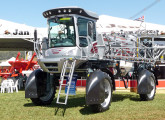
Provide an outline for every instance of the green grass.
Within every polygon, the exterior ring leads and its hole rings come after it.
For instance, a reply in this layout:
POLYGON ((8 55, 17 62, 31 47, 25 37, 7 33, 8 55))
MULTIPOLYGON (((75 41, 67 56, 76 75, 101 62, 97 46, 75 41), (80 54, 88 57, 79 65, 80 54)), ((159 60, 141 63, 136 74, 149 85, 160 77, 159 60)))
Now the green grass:
POLYGON ((56 102, 56 98, 51 105, 47 106, 36 106, 32 103, 30 99, 25 99, 24 96, 24 91, 20 91, 17 93, 6 93, 0 94, 0 119, 3 120, 58 120, 62 119, 71 120, 88 120, 86 119, 93 120, 142 120, 146 119, 151 120, 160 120, 165 119, 165 94, 156 94, 155 99, 152 101, 139 101, 139 95, 135 94, 136 93, 122 92, 114 92, 113 95, 113 101, 111 105, 109 110, 101 113, 92 113, 91 109, 89 107, 85 106, 85 96, 84 92, 77 92, 77 96, 69 96, 68 104, 66 107, 63 105, 57 105, 56 102))

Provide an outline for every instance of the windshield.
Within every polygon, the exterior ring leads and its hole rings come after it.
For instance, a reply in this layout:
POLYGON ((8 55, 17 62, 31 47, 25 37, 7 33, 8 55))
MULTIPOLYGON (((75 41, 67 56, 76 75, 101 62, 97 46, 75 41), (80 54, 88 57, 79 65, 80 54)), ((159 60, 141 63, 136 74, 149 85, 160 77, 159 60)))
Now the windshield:
POLYGON ((72 47, 76 45, 75 34, 74 24, 73 17, 55 17, 57 18, 50 19, 48 20, 49 28, 49 38, 50 44, 49 44, 51 48, 56 47, 72 47))

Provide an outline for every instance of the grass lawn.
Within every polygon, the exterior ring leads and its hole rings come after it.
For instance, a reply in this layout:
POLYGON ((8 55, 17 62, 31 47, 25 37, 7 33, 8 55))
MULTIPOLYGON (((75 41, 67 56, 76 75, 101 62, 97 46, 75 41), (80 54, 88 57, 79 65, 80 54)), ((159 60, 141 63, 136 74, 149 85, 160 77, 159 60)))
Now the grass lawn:
POLYGON ((165 119, 165 94, 156 94, 155 99, 152 101, 139 101, 139 97, 140 96, 135 93, 125 92, 114 92, 113 95, 113 101, 111 105, 109 110, 102 113, 92 113, 91 109, 90 108, 85 106, 85 96, 84 92, 77 92, 77 96, 69 96, 68 104, 66 107, 63 105, 57 105, 56 102, 56 98, 51 105, 47 106, 36 106, 32 103, 30 99, 25 99, 24 96, 24 91, 20 91, 17 93, 6 93, 0 94, 0 119, 3 120, 58 120, 62 119, 71 120, 88 120, 86 119, 93 120, 142 120, 146 119, 151 120, 160 120, 165 119))

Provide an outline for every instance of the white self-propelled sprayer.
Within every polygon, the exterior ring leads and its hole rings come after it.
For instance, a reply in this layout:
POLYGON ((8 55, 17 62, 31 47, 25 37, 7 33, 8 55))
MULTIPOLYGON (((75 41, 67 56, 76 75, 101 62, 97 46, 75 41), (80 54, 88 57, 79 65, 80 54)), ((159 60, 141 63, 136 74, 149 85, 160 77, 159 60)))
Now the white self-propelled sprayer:
POLYGON ((42 69, 35 70, 29 77, 26 83, 25 93, 25 97, 31 99, 34 104, 39 105, 45 105, 50 104, 53 100, 56 92, 56 88, 59 87, 59 92, 57 96, 57 104, 67 104, 69 92, 74 74, 78 75, 78 77, 83 77, 87 79, 86 84, 86 104, 92 107, 95 112, 100 112, 109 109, 110 103, 111 103, 112 93, 115 88, 115 79, 119 77, 123 81, 126 88, 128 87, 128 79, 132 80, 136 80, 137 84, 137 92, 140 96, 141 100, 150 100, 154 99, 155 94, 156 90, 156 85, 158 82, 156 75, 156 63, 160 62, 160 58, 164 55, 164 46, 158 45, 155 41, 155 37, 159 42, 159 38, 163 38, 163 36, 157 35, 157 33, 152 34, 144 33, 142 34, 139 30, 135 33, 118 33, 100 34, 96 32, 96 21, 98 20, 98 16, 94 13, 77 7, 66 7, 62 8, 58 8, 45 11, 42 15, 47 18, 48 24, 48 38, 38 39, 36 30, 34 34, 35 38, 34 48, 38 59, 38 63, 42 69), (64 94, 62 91, 62 87, 67 85, 68 89, 64 94), (64 80, 67 76, 68 82, 64 84, 64 80), (65 99, 62 101, 60 96, 65 96, 65 99), (126 83, 125 78, 127 81, 126 83))

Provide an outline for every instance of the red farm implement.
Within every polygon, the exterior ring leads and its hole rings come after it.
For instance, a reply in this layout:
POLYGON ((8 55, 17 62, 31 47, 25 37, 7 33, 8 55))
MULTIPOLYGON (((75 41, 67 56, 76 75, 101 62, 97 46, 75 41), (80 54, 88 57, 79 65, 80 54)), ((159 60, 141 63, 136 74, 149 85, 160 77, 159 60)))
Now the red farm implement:
POLYGON ((17 55, 16 59, 14 60, 16 61, 8 61, 11 66, 12 67, 9 67, 5 69, 1 70, 0 74, 0 78, 1 77, 5 79, 12 77, 14 77, 23 76, 22 71, 33 70, 33 66, 38 63, 36 62, 38 61, 33 61, 33 60, 36 55, 35 52, 33 55, 31 59, 29 60, 27 60, 19 59, 20 54, 21 55, 20 51, 17 55))

